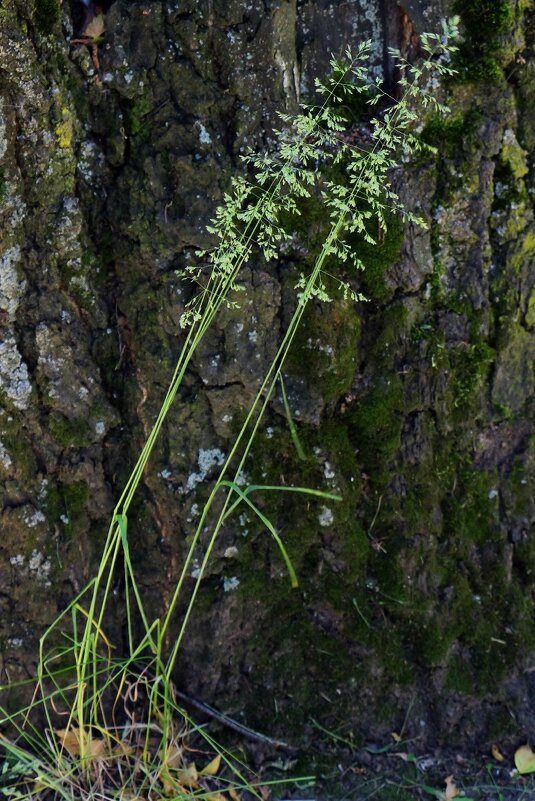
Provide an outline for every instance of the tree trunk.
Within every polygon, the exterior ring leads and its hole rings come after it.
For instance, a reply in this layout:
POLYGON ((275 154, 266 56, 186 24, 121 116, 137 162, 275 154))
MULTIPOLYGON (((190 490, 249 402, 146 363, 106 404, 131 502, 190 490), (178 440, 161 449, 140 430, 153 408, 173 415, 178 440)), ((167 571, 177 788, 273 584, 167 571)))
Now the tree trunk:
MULTIPOLYGON (((466 40, 456 61, 460 74, 444 90, 452 110, 446 121, 427 117, 421 136, 437 147, 395 177, 405 204, 427 218, 427 231, 393 221, 374 247, 361 248, 366 270, 358 281, 369 302, 356 305, 340 299, 310 309, 284 373, 288 399, 306 458, 298 459, 280 398, 274 399, 245 472, 253 483, 311 486, 341 494, 341 504, 277 495, 264 501, 299 573, 300 589, 291 590, 279 551, 266 531, 245 512, 225 527, 203 582, 177 670, 179 686, 267 733, 302 742, 313 735, 312 719, 329 729, 344 723, 364 737, 381 736, 406 724, 405 733, 426 743, 492 740, 498 734, 535 734, 533 425, 535 330, 534 220, 535 78, 531 3, 520 0, 494 2, 461 2, 466 40)), ((98 78, 87 46, 69 44, 82 19, 81 4, 73 0, 4 0, 0 13, 0 324, 0 500, 0 644, 4 681, 34 674, 39 636, 94 573, 115 502, 155 419, 185 335, 178 323, 188 291, 177 272, 209 241, 204 229, 246 147, 270 149, 279 111, 292 113, 328 70, 329 57, 371 37, 374 69, 396 90, 387 46, 417 47, 417 33, 435 29, 453 6, 445 0, 414 0, 401 7, 392 0, 251 0, 115 1, 108 10, 98 78)), ((168 601, 210 482, 276 349, 294 306, 296 276, 311 257, 324 211, 312 201, 292 249, 276 264, 253 263, 244 278, 241 308, 224 310, 207 336, 155 449, 130 519, 131 548, 148 608, 155 617, 168 601)), ((121 651, 121 606, 106 630, 121 651)))

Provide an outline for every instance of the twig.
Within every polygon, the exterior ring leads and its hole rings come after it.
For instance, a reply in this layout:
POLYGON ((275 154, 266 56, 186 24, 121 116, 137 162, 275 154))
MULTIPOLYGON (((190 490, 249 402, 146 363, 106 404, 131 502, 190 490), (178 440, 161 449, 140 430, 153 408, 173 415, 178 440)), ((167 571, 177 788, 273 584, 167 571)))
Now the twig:
POLYGON ((266 735, 257 732, 236 721, 205 703, 174 687, 174 691, 178 697, 189 705, 208 715, 222 724, 240 734, 248 738, 265 744, 278 749, 282 749, 291 752, 298 752, 297 748, 282 741, 271 738, 266 735))

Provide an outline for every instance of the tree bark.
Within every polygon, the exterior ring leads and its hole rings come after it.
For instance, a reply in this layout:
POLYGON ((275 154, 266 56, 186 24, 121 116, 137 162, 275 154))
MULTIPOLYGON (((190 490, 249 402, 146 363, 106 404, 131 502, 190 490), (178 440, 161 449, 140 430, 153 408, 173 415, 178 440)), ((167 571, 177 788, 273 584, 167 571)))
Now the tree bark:
MULTIPOLYGON (((301 587, 291 590, 279 552, 265 531, 245 513, 226 526, 204 580, 176 673, 180 687, 271 735, 302 741, 313 736, 312 719, 331 729, 343 722, 363 737, 381 736, 401 727, 424 743, 492 740, 498 733, 534 735, 535 690, 533 436, 535 292, 532 154, 535 146, 532 6, 499 0, 509 15, 501 29, 482 12, 476 33, 467 9, 459 76, 443 89, 452 110, 447 120, 424 119, 422 136, 438 148, 395 177, 405 204, 427 218, 427 231, 393 221, 374 248, 361 248, 367 271, 355 279, 369 300, 358 307, 341 299, 311 308, 285 371, 289 402, 307 459, 298 459, 280 398, 274 400, 245 473, 252 482, 312 486, 343 495, 340 505, 286 497, 265 501, 297 569, 301 587)), ((409 47, 423 29, 435 30, 452 5, 445 0, 331 2, 327 0, 185 0, 179 3, 116 0, 108 10, 98 78, 87 47, 69 45, 82 11, 79 2, 5 0, 0 11, 0 305, 2 336, 0 347, 0 644, 3 680, 13 681, 34 674, 39 636, 94 573, 114 504, 156 417, 184 337, 178 323, 188 291, 177 273, 209 239, 204 229, 246 147, 270 149, 279 111, 292 113, 328 70, 329 55, 372 38, 374 71, 393 83, 388 46, 409 47)), ((156 617, 169 598, 211 479, 279 342, 294 306, 296 275, 312 253, 324 212, 311 204, 292 249, 276 264, 253 263, 243 278, 240 309, 225 310, 208 334, 155 449, 130 520, 131 547, 149 611, 156 617)), ((108 632, 120 650, 123 621, 119 606, 108 632)))

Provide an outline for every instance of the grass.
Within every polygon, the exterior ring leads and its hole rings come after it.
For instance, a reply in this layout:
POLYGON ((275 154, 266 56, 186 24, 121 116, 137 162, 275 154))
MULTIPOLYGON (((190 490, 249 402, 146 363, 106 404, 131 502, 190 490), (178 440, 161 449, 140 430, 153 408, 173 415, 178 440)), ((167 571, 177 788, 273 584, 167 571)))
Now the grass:
MULTIPOLYGON (((304 453, 292 418, 281 373, 310 301, 331 302, 325 278, 329 270, 329 287, 336 264, 352 263, 357 269, 365 268, 349 244, 358 236, 369 246, 376 244, 372 231, 385 231, 392 213, 415 223, 422 222, 403 209, 388 179, 399 158, 423 146, 409 131, 418 118, 417 104, 438 113, 445 110, 421 84, 424 73, 449 74, 444 41, 455 33, 455 24, 444 24, 442 34, 424 34, 420 41, 429 54, 420 66, 401 65, 403 99, 395 103, 367 78, 366 63, 371 46, 364 43, 346 63, 332 62, 335 80, 317 88, 324 101, 292 119, 282 117, 287 129, 279 134, 278 152, 268 156, 248 156, 249 177, 237 177, 208 229, 216 241, 213 251, 198 253, 199 262, 184 274, 200 287, 181 322, 187 334, 161 410, 114 510, 96 575, 49 627, 42 638, 33 700, 16 714, 1 710, 0 724, 8 724, 14 736, 1 739, 9 785, 1 791, 9 797, 56 801, 61 799, 206 798, 215 801, 263 796, 259 786, 238 761, 213 742, 205 729, 194 725, 178 703, 172 676, 199 589, 224 523, 245 505, 265 526, 285 565, 293 588, 299 581, 283 539, 262 510, 261 495, 276 492, 309 494, 333 501, 340 500, 331 493, 304 487, 240 486, 240 478, 260 426, 279 383, 293 442, 299 456, 304 453), (149 620, 133 565, 128 528, 129 510, 161 430, 179 392, 186 370, 218 313, 239 288, 239 275, 252 256, 276 259, 280 244, 291 237, 280 221, 298 213, 298 199, 320 193, 330 225, 313 264, 297 281, 294 313, 205 503, 172 596, 159 617, 149 620), (346 123, 335 111, 338 102, 354 91, 363 94, 368 104, 380 105, 369 148, 357 148, 344 139, 346 123), (105 630, 116 603, 113 588, 118 580, 122 583, 126 622, 125 649, 115 648, 105 630), (345 183, 320 182, 321 168, 329 163, 344 164, 345 183), (209 754, 202 758, 203 770, 190 758, 192 743, 201 741, 209 754), (196 581, 184 604, 183 597, 194 560, 199 563, 196 581), (185 610, 176 627, 179 600, 185 610)), ((344 297, 356 302, 364 299, 349 282, 338 276, 335 281, 344 297)))

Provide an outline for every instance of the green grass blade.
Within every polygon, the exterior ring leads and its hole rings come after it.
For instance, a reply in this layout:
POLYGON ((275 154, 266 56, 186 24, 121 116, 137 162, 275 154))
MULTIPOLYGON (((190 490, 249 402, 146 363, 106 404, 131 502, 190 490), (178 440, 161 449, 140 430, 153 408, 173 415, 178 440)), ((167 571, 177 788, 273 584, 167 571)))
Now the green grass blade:
POLYGON ((279 370, 279 378, 280 382, 282 399, 291 437, 299 459, 302 460, 306 460, 306 455, 300 441, 295 424, 293 420, 286 393, 284 381, 281 373, 279 370))
POLYGON ((254 512, 272 535, 276 542, 280 550, 290 576, 292 588, 298 588, 298 580, 295 570, 287 552, 281 540, 272 523, 235 483, 224 479, 220 484, 227 486, 237 493, 241 498, 254 512))

